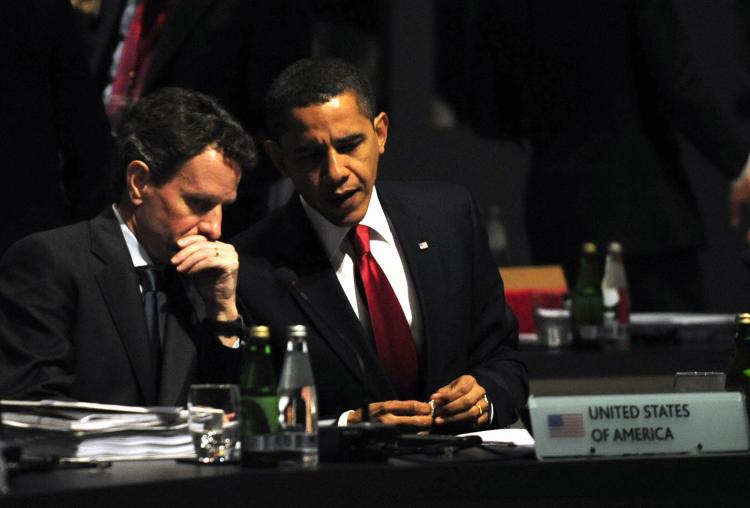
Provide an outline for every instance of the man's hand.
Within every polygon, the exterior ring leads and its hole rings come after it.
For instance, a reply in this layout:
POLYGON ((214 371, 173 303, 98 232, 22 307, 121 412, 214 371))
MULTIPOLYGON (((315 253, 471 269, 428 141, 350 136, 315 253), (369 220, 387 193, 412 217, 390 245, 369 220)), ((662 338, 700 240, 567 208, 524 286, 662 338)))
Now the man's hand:
POLYGON ((236 290, 239 264, 237 252, 232 245, 216 241, 211 241, 201 235, 191 235, 179 239, 177 243, 181 250, 174 255, 170 260, 178 272, 186 274, 191 277, 198 292, 206 304, 206 318, 217 321, 232 321, 238 318, 236 303, 236 290))
MULTIPOLYGON (((369 404, 369 409, 371 421, 389 424, 405 425, 413 427, 417 430, 428 430, 432 424, 432 409, 429 403, 417 401, 405 401, 393 400, 391 401, 378 402, 369 404)), ((359 423, 362 421, 362 410, 358 409, 349 413, 347 420, 348 424, 359 423)))
MULTIPOLYGON (((729 197, 730 217, 730 223, 734 228, 739 227, 741 219, 741 215, 742 209, 750 207, 750 161, 748 161, 740 175, 730 183, 729 197)), ((750 244, 750 230, 746 234, 746 242, 750 244)))
POLYGON ((490 412, 489 402, 486 398, 486 391, 472 375, 463 375, 441 388, 429 398, 434 401, 435 409, 434 425, 438 427, 442 426, 467 425, 476 428, 489 424, 490 412))

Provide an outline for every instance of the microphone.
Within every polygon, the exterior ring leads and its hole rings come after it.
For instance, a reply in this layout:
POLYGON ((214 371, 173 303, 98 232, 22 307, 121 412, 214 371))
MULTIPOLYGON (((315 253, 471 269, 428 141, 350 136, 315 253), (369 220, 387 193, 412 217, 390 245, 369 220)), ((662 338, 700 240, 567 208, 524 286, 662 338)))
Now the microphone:
POLYGON ((388 456, 387 450, 398 438, 398 426, 371 422, 370 418, 367 392, 368 378, 362 357, 353 345, 321 313, 317 311, 306 294, 297 287, 297 276, 294 271, 287 267, 281 267, 275 270, 276 280, 295 295, 305 311, 335 333, 342 343, 345 343, 356 359, 362 380, 362 423, 341 427, 337 425, 320 427, 319 432, 321 460, 330 461, 385 460, 388 456))
POLYGON ((364 363, 360 354, 343 335, 336 327, 332 326, 324 316, 319 312, 315 308, 305 293, 298 288, 297 283, 298 278, 295 272, 287 267, 279 267, 275 272, 277 281, 297 296, 302 303, 306 311, 312 315, 327 327, 336 333, 341 342, 345 343, 351 352, 355 357, 362 381, 362 422, 369 423, 370 419, 367 391, 368 379, 364 363))

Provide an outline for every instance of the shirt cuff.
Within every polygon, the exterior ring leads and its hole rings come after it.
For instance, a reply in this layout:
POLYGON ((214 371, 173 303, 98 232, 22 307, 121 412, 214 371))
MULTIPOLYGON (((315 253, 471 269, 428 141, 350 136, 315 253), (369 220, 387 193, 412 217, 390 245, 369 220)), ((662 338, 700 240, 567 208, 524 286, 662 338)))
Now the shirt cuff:
POLYGON ((348 425, 348 415, 353 411, 349 410, 340 415, 337 422, 337 426, 343 427, 348 425))

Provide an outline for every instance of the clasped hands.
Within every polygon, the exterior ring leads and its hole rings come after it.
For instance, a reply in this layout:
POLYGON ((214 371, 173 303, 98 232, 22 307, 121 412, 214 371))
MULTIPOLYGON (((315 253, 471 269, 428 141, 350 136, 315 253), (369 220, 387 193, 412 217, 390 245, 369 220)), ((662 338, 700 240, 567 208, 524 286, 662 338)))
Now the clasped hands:
MULTIPOLYGON (((238 255, 234 247, 230 244, 210 240, 204 236, 196 234, 180 238, 177 242, 178 253, 174 254, 170 261, 177 271, 191 277, 198 293, 204 301, 206 308, 206 317, 215 321, 232 321, 237 319, 239 315, 236 304, 236 292, 239 264, 238 255)), ((231 347, 235 341, 235 337, 219 337, 225 345, 231 347)))
MULTIPOLYGON (((371 403, 369 409, 371 421, 413 427, 415 431, 426 432, 434 431, 439 433, 441 428, 480 428, 489 424, 490 412, 489 402, 486 396, 486 391, 472 375, 462 375, 430 396, 430 402, 410 400, 405 401, 395 400, 371 403)), ((349 424, 362 422, 362 409, 349 412, 348 420, 349 424)))

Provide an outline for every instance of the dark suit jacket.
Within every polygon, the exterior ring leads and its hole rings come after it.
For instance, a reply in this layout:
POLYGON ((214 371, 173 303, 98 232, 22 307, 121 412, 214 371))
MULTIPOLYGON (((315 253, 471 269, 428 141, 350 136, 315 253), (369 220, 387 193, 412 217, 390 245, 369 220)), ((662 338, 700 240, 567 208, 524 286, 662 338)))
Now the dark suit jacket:
MULTIPOLYGON (((517 357, 518 336, 516 319, 505 306, 502 283, 489 253, 486 235, 479 221, 474 203, 463 188, 434 183, 402 184, 378 183, 378 194, 402 247, 418 300, 423 323, 423 350, 420 358, 422 381, 421 397, 424 401, 436 390, 463 374, 472 374, 486 388, 496 410, 496 425, 505 425, 515 420, 515 409, 525 404, 528 390, 525 367, 517 357), (428 248, 420 250, 419 242, 427 242, 428 248)), ((373 342, 352 310, 328 259, 297 198, 255 227, 234 239, 240 255, 239 294, 255 322, 270 325, 274 339, 275 354, 282 355, 287 325, 304 324, 308 327, 310 355, 318 392, 320 413, 333 418, 345 410, 361 407, 363 398, 362 386, 366 384, 368 401, 392 400, 397 397, 377 358, 373 342), (288 276, 278 271, 282 268, 295 272, 298 291, 289 289, 288 276), (365 381, 357 363, 355 350, 365 363, 365 381)))
POLYGON ((477 67, 493 67, 498 108, 494 116, 494 125, 507 134, 530 139, 533 151, 526 196, 526 218, 533 258, 537 263, 567 261, 566 266, 576 265, 582 241, 608 242, 615 239, 623 243, 626 257, 663 255, 700 246, 706 241, 698 206, 685 171, 677 132, 728 177, 736 176, 745 163, 750 145, 702 79, 678 14, 671 0, 575 0, 562 2, 485 0, 477 18, 483 46, 494 59, 477 67))
POLYGON ((184 405, 189 383, 204 380, 236 380, 238 353, 223 349, 217 339, 201 331, 194 301, 184 288, 176 288, 170 295, 170 302, 179 309, 169 317, 162 352, 161 381, 149 361, 146 325, 137 276, 118 223, 110 207, 92 220, 29 236, 13 245, 0 262, 0 397, 25 399, 70 398, 86 401, 132 405, 184 405))
POLYGON ((111 140, 109 126, 100 97, 86 65, 84 48, 73 20, 72 10, 68 0, 7 0, 0 3, 0 143, 0 153, 4 153, 3 185, 0 191, 0 213, 4 218, 0 223, 0 256, 12 242, 29 234, 94 217, 106 203, 106 194, 110 180, 108 171, 111 140))

